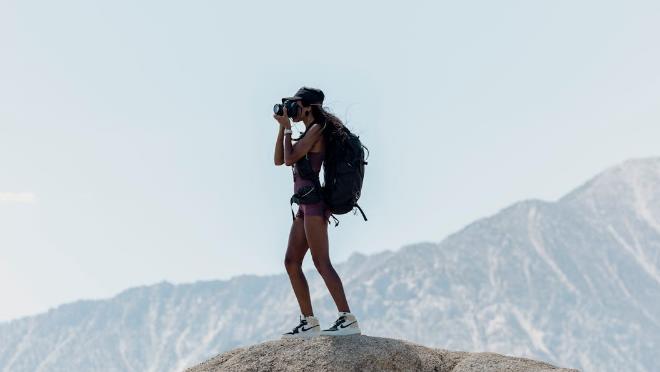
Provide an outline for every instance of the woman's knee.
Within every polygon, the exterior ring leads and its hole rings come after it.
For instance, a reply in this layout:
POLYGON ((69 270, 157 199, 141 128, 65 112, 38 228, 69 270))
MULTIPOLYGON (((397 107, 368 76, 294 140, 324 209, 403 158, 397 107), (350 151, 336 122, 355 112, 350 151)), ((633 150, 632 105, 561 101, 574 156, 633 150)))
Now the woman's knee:
POLYGON ((289 271, 300 269, 302 268, 302 261, 298 259, 295 259, 287 255, 286 254, 284 261, 285 268, 289 271))
POLYGON ((329 260, 314 260, 314 264, 317 270, 322 276, 326 274, 330 274, 330 273, 334 272, 334 268, 329 260))

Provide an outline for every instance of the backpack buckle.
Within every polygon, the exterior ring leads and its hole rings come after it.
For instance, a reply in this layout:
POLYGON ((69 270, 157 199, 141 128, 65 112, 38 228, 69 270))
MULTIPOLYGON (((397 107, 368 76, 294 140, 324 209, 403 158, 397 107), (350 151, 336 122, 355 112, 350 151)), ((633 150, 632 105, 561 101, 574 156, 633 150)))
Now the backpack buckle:
POLYGON ((313 185, 307 185, 301 187, 292 195, 291 200, 298 204, 311 204, 319 202, 322 200, 319 190, 313 185))

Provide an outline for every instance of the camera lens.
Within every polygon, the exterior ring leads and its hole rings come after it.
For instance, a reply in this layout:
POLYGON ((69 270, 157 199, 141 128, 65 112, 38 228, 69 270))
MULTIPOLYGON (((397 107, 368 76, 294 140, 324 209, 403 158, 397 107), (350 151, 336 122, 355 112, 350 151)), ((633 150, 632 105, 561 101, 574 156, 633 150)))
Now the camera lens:
POLYGON ((283 108, 286 107, 287 111, 287 115, 290 119, 291 118, 295 117, 298 113, 299 107, 296 101, 290 100, 285 100, 283 104, 275 104, 273 108, 274 113, 278 115, 283 115, 283 108))

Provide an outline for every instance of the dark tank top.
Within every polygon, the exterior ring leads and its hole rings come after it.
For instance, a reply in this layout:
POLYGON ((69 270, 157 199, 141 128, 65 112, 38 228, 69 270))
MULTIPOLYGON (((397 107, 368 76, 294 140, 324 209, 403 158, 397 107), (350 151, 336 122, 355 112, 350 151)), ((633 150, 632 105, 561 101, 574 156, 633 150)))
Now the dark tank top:
MULTIPOLYGON (((325 151, 323 150, 319 152, 314 152, 308 151, 307 155, 311 163, 312 168, 317 175, 319 175, 325 155, 325 151)), ((292 168, 293 173, 294 189, 294 193, 302 186, 310 185, 314 185, 314 181, 302 178, 299 174, 297 168, 297 163, 295 163, 292 168)))
MULTIPOLYGON (((322 151, 316 152, 308 151, 307 156, 311 164, 313 170, 316 174, 318 176, 320 172, 325 155, 325 145, 322 151)), ((314 185, 314 181, 301 177, 297 168, 297 161, 292 167, 294 186, 294 193, 301 187, 308 185, 314 185)), ((296 140, 301 140, 307 132, 306 131, 296 140)), ((325 129, 325 123, 322 128, 325 129)))

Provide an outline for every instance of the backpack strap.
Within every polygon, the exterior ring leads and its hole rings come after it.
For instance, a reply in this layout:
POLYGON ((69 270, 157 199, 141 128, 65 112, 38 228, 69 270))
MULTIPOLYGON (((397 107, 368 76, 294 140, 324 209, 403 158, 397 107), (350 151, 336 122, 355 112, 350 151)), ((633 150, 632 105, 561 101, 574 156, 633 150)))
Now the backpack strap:
MULTIPOLYGON (((315 187, 317 187, 318 190, 321 195, 321 196, 323 200, 323 195, 322 188, 320 184, 320 180, 318 175, 316 175, 314 179, 315 187)), ((329 215, 335 220, 335 225, 333 226, 337 227, 339 223, 339 221, 334 215, 334 214, 329 215)), ((327 207, 327 203, 326 201, 326 205, 327 207)), ((330 222, 329 220, 328 223, 330 222)))
POLYGON ((367 219, 363 211, 360 206, 356 203, 355 206, 356 207, 359 209, 365 221, 367 221, 367 219))
MULTIPOLYGON (((322 199, 323 199, 324 194, 322 191, 322 187, 320 184, 319 174, 315 174, 315 176, 313 180, 316 188, 321 195, 322 199)), ((335 220, 335 225, 333 226, 337 227, 339 223, 339 221, 334 215, 334 214, 329 215, 335 220)), ((326 205, 327 207, 327 203, 326 201, 326 205)), ((327 222, 330 223, 330 221, 327 222)))

